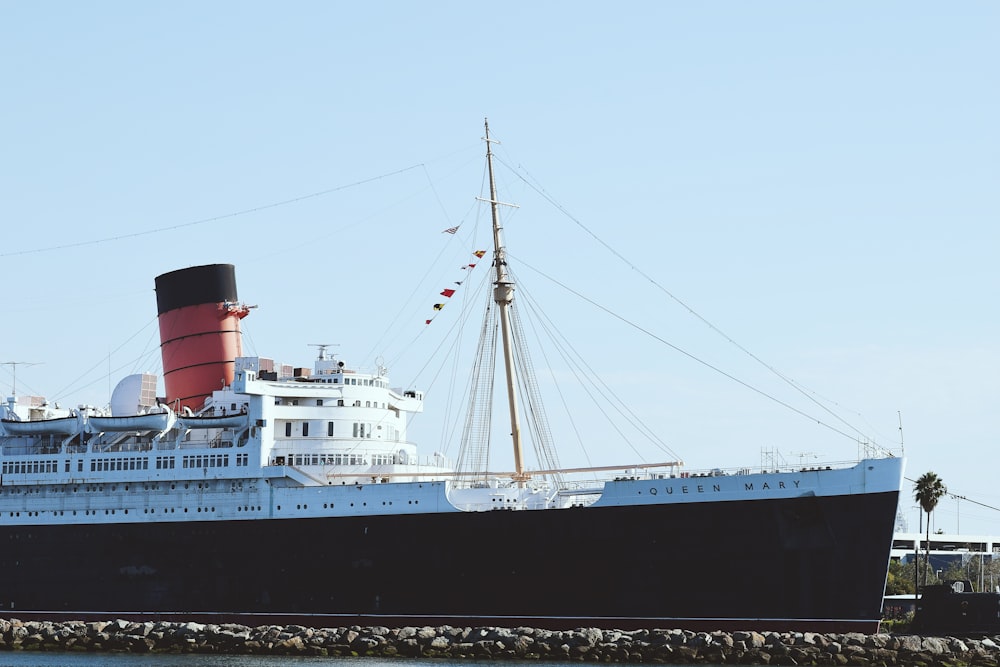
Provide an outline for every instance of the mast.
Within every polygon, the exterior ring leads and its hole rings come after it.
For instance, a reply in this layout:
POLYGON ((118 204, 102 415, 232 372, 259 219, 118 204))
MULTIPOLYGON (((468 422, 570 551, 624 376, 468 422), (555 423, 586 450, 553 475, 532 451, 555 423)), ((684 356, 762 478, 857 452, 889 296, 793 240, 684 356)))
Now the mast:
POLYGON ((509 309, 513 301, 515 285, 508 275, 505 250, 502 240, 502 230, 499 217, 499 208, 501 204, 497 197, 493 166, 493 158, 488 127, 488 121, 484 121, 489 181, 494 243, 494 263, 496 278, 494 285, 494 300, 499 309, 502 337, 504 361, 515 469, 513 479, 521 483, 530 478, 530 474, 525 473, 515 381, 513 348, 509 309))

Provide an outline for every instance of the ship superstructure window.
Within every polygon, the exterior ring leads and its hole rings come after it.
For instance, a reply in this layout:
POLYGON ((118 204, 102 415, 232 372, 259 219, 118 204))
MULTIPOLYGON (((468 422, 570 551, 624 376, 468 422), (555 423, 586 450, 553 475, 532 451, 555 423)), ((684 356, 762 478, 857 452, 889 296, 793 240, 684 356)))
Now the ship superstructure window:
POLYGON ((171 456, 157 456, 155 461, 156 469, 175 469, 175 457, 171 456))
POLYGON ((332 437, 334 434, 334 424, 333 420, 328 422, 327 435, 328 437, 332 437))
POLYGON ((229 467, 229 454, 221 455, 214 455, 187 455, 182 457, 182 468, 189 468, 229 467))
POLYGON ((291 422, 286 422, 285 427, 285 434, 286 438, 291 436, 292 426, 291 422))
POLYGON ((309 422, 303 422, 302 425, 302 433, 303 437, 304 437, 308 436, 309 432, 309 422))
POLYGON ((363 457, 358 455, 343 455, 337 455, 337 464, 344 465, 363 465, 366 463, 363 457))
POLYGON ((149 463, 148 458, 128 457, 120 458, 100 458, 91 460, 91 472, 115 471, 144 470, 148 469, 149 463))
POLYGON ((58 461, 40 461, 35 460, 31 461, 4 461, 2 467, 2 474, 21 474, 58 472, 58 461))

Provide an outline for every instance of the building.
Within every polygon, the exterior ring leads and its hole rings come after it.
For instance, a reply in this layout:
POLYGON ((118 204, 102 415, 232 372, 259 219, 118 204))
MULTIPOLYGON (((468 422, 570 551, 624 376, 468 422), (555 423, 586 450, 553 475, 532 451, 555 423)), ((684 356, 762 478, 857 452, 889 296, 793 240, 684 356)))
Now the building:
MULTIPOLYGON (((952 565, 969 566, 971 561, 978 561, 979 567, 972 566, 969 571, 974 572, 979 580, 972 582, 980 590, 995 590, 1000 583, 1000 578, 990 571, 989 563, 1000 560, 1000 536, 992 536, 944 533, 931 533, 930 539, 929 561, 933 569, 939 573, 948 570, 952 565)), ((914 560, 915 549, 919 548, 920 556, 923 559, 927 547, 925 533, 895 532, 889 558, 904 564, 914 560)))

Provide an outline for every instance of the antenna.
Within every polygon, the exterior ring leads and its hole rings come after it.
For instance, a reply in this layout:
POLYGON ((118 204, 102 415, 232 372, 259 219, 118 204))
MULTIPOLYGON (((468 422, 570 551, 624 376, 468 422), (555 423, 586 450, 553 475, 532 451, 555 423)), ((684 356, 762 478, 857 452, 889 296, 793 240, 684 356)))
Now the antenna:
POLYGON ((309 344, 309 346, 318 347, 318 360, 327 360, 326 351, 326 347, 339 347, 340 344, 309 344))
POLYGON ((811 452, 804 451, 802 452, 792 452, 791 454, 799 457, 799 465, 804 466, 807 459, 817 459, 822 454, 811 452))
POLYGON ((0 362, 0 364, 12 366, 12 386, 11 395, 16 397, 16 366, 30 366, 39 365, 43 362, 31 362, 9 361, 4 362, 0 362))
POLYGON ((901 411, 897 411, 899 423, 899 430, 900 444, 901 454, 905 456, 905 450, 903 438, 903 428, 901 415, 901 411))

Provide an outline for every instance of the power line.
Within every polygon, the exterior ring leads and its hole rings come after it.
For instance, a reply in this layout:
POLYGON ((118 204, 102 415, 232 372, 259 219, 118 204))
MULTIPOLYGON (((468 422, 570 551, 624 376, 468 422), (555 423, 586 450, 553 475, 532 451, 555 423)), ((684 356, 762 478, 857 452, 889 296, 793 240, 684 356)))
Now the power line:
MULTIPOLYGON (((988 509, 996 511, 1000 511, 1000 508, 977 501, 956 493, 946 492, 946 495, 954 499, 964 501, 988 509)), ((903 477, 907 481, 915 484, 917 480, 903 477)))
POLYGON ((115 236, 88 240, 53 246, 0 253, 0 258, 36 254, 46 252, 87 246, 162 233, 236 217, 287 205, 322 196, 397 175, 424 166, 423 162, 401 169, 347 184, 277 202, 270 203, 225 214, 170 226, 115 236))

